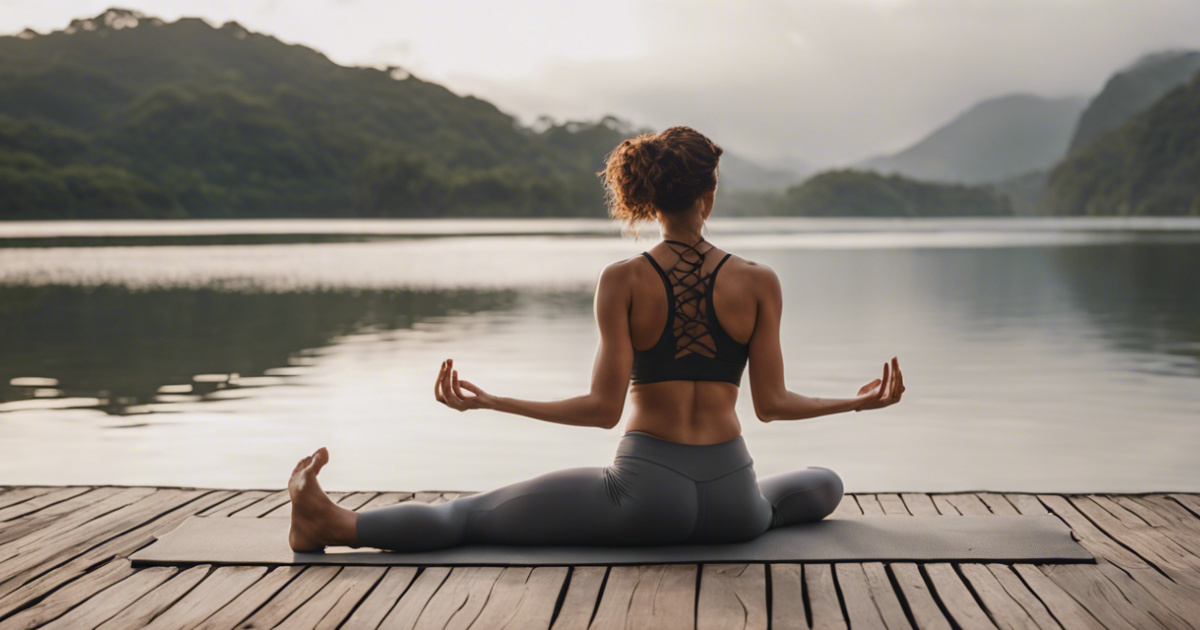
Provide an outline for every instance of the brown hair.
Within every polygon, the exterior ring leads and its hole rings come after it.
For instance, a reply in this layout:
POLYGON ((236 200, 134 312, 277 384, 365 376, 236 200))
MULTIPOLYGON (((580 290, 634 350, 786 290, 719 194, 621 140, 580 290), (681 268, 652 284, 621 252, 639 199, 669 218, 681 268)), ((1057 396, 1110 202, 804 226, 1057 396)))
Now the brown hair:
POLYGON ((686 126, 675 126, 658 133, 645 133, 623 141, 605 157, 605 170, 596 173, 604 179, 609 215, 630 227, 657 219, 658 213, 673 213, 685 211, 704 193, 714 189, 717 183, 717 165, 724 150, 698 131, 686 126))

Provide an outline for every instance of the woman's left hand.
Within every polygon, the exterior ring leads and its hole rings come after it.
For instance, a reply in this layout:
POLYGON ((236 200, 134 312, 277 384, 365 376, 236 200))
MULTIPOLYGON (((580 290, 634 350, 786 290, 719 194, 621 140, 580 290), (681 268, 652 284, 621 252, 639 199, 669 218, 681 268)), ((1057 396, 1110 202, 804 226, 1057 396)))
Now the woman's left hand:
POLYGON ((490 408, 492 402, 495 398, 472 383, 459 380, 457 372, 453 367, 453 359, 447 359, 443 363, 435 385, 435 399, 453 409, 460 411, 466 411, 472 409, 490 408), (471 394, 464 394, 464 389, 471 394))

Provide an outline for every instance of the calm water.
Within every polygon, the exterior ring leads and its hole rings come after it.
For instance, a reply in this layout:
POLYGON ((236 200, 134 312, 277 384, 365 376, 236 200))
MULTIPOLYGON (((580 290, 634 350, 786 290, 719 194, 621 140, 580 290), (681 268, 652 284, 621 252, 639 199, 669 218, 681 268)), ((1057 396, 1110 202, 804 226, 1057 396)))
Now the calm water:
MULTIPOLYGON (((325 444, 334 457, 323 476, 331 489, 484 489, 562 467, 607 464, 621 432, 564 427, 490 412, 454 413, 433 401, 432 383, 442 359, 453 356, 463 376, 498 394, 546 399, 576 395, 587 388, 596 337, 590 296, 601 267, 651 246, 655 235, 623 239, 609 223, 588 221, 255 221, 0 224, 0 483, 197 485, 208 487, 282 487, 296 459, 325 444)), ((756 422, 747 394, 738 409, 760 475, 811 465, 834 467, 855 491, 946 490, 1107 491, 1200 490, 1200 221, 827 221, 774 219, 714 221, 710 241, 773 267, 783 279, 785 298, 783 337, 789 387, 809 395, 850 396, 894 354, 903 360, 908 392, 902 405, 881 411, 767 425, 756 422)))

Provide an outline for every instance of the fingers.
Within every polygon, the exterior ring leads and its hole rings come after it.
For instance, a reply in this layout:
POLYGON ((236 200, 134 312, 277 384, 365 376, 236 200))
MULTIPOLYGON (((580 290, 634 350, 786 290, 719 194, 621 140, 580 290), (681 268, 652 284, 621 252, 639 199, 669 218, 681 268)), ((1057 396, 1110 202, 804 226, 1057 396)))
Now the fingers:
POLYGON ((881 400, 885 399, 889 390, 891 383, 890 367, 888 363, 885 363, 883 369, 883 374, 879 391, 878 398, 881 400))
POLYGON ((435 399, 439 402, 445 403, 445 399, 442 393, 441 385, 446 369, 446 362, 443 361, 434 387, 435 399))
POLYGON ((479 387, 468 381, 462 380, 458 382, 462 388, 478 396, 484 393, 479 387))
POLYGON ((453 370, 452 375, 452 388, 455 396, 461 400, 465 400, 466 397, 464 396, 460 387, 461 383, 458 378, 457 370, 453 370))
POLYGON ((447 359, 446 364, 446 369, 442 372, 441 389, 447 405, 458 410, 462 410, 462 402, 455 394, 452 381, 453 369, 453 359, 447 359))
POLYGON ((903 381, 903 376, 901 371, 897 359, 896 364, 896 373, 898 389, 898 397, 904 393, 905 389, 903 381))

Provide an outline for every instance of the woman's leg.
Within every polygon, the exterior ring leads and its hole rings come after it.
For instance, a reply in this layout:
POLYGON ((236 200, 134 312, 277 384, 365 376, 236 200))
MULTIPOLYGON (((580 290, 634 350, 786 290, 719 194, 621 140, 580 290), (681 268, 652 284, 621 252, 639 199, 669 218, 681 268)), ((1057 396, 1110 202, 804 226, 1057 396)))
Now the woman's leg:
POLYGON ((320 488, 315 475, 329 458, 323 448, 298 464, 289 487, 293 500, 291 544, 296 551, 316 550, 326 545, 366 546, 399 551, 429 550, 464 544, 654 545, 681 542, 695 529, 697 510, 695 483, 686 477, 661 466, 630 458, 620 459, 611 466, 561 470, 490 491, 436 505, 404 503, 357 514, 334 505, 320 488))
POLYGON ((760 492, 774 507, 773 527, 821 520, 833 512, 842 498, 843 488, 842 479, 833 471, 827 468, 811 467, 804 470, 780 474, 759 481, 760 492))
POLYGON ((560 470, 486 492, 437 505, 401 504, 360 513, 356 529, 359 544, 384 549, 410 551, 443 548, 463 544, 541 545, 644 545, 678 543, 693 530, 696 514, 695 483, 668 470, 632 462, 622 462, 611 466, 560 470))

